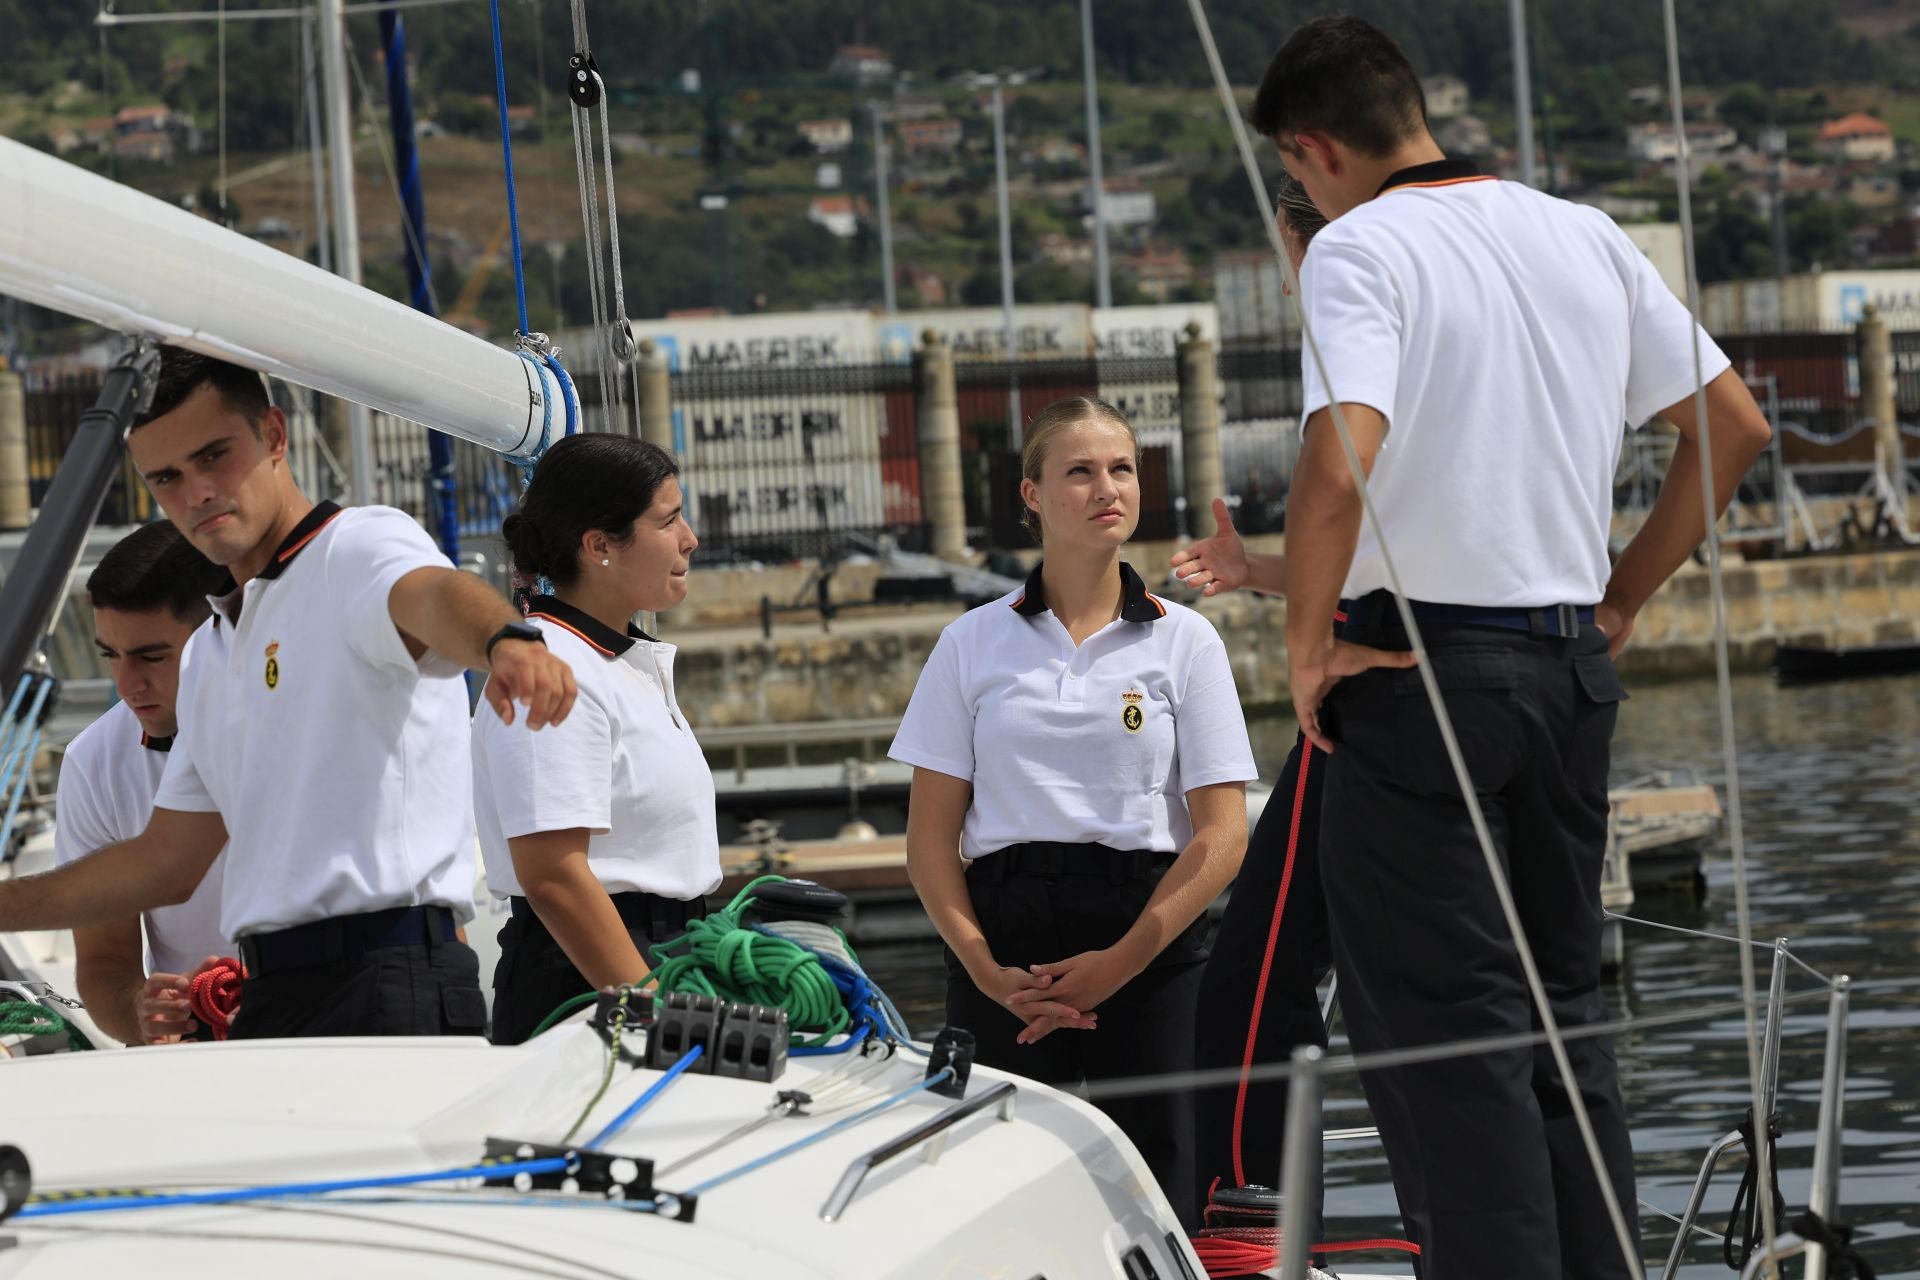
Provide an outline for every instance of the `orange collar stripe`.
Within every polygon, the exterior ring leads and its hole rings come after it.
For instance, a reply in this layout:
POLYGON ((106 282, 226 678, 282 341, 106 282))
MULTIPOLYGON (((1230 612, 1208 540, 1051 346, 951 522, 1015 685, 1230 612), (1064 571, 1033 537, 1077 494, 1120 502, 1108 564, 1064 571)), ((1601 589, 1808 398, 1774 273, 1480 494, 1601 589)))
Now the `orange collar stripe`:
POLYGON ((574 635, 595 650, 608 657, 616 656, 614 651, 594 641, 583 632, 574 626, 561 619, 549 614, 536 612, 526 615, 530 618, 537 618, 550 622, 574 635))
POLYGON ((277 558, 280 563, 286 563, 315 538, 339 516, 342 512, 336 512, 297 542, 280 553, 277 558))
POLYGON ((1497 175, 1476 175, 1449 179, 1395 185, 1381 194, 1389 194, 1395 191, 1425 188, 1435 188, 1479 182, 1498 181, 1497 175))

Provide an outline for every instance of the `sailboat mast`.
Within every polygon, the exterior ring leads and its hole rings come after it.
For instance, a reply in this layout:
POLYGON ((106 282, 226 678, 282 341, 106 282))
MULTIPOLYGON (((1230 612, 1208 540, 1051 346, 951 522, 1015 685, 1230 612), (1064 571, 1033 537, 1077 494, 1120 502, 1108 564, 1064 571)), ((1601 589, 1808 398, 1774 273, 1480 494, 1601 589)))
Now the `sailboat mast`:
MULTIPOLYGON (((321 58, 324 113, 328 124, 330 180, 337 273, 357 286, 362 280, 353 160, 353 132, 344 53, 345 30, 342 0, 318 0, 317 42, 321 58)), ((365 406, 349 402, 350 476, 350 501, 355 505, 368 505, 373 499, 373 465, 370 416, 365 406)))
POLYGON ((1512 54, 1516 119, 1521 179, 1528 187, 1537 187, 1533 109, 1532 104, 1530 61, 1525 0, 1509 0, 1512 40, 1512 54))

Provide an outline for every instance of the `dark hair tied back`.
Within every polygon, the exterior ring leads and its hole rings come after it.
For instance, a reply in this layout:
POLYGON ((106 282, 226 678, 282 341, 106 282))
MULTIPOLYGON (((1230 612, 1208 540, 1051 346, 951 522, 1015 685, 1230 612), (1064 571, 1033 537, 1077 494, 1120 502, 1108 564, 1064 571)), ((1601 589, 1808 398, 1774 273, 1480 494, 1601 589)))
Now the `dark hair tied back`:
POLYGON ((561 438, 542 455, 518 508, 504 519, 501 530, 516 571, 524 577, 544 577, 559 589, 573 585, 581 576, 580 543, 589 531, 601 531, 618 545, 629 540, 633 524, 653 503, 662 484, 679 474, 674 456, 654 444, 622 435, 586 433, 561 438))

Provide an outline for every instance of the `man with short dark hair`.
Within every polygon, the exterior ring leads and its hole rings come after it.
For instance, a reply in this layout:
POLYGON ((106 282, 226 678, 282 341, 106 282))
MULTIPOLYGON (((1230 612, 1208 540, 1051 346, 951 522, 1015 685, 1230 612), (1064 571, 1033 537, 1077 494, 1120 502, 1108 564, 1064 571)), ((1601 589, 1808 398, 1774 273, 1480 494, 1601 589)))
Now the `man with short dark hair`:
MULTIPOLYGON (((1539 1025, 1509 928, 1419 672, 1361 669, 1361 647, 1410 648, 1386 570, 1390 548, 1554 1015, 1568 1032, 1602 1023, 1599 880, 1606 842, 1610 740, 1623 690, 1610 658, 1626 643, 1639 608, 1705 537, 1701 443, 1710 439, 1714 491, 1722 508, 1771 432, 1737 374, 1610 219, 1446 158, 1430 135, 1415 71, 1387 34, 1360 19, 1333 16, 1301 26, 1273 58, 1249 115, 1330 220, 1305 257, 1301 297, 1319 350, 1304 357, 1305 431, 1288 510, 1287 641, 1295 712, 1327 759, 1320 850, 1346 1025, 1360 1054, 1527 1034, 1539 1025), (1608 565, 1612 478, 1624 431, 1660 413, 1681 433, 1656 509, 1616 564, 1608 565), (1336 405, 1352 438, 1383 533, 1376 541, 1332 416, 1336 405)), ((1363 1074, 1424 1280, 1490 1276, 1616 1278, 1639 1274, 1620 1244, 1554 1060, 1546 1048, 1490 1051, 1363 1074)), ((1578 1093, 1596 1131, 1607 1180, 1631 1230, 1636 1214, 1631 1149, 1609 1040, 1586 1035, 1566 1041, 1578 1093)))
POLYGON ((252 372, 172 347, 166 350, 153 404, 129 435, 130 454, 172 523, 230 578, 195 642, 178 700, 183 731, 176 739, 145 831, 50 873, 0 885, 0 930, 93 925, 189 897, 231 834, 220 917, 247 970, 234 1036, 482 1033, 487 1018, 474 955, 457 933, 473 910, 474 860, 465 668, 491 672, 486 697, 509 722, 519 702, 534 729, 565 718, 576 694, 571 672, 509 605, 476 577, 452 568, 413 519, 391 508, 313 504, 289 472, 287 423, 252 372))
MULTIPOLYGON (((62 866, 105 846, 137 836, 145 829, 177 728, 176 699, 187 640, 211 612, 207 599, 226 577, 168 522, 139 528, 111 547, 86 581, 94 615, 96 642, 120 700, 69 743, 63 756, 57 791, 55 857, 62 866)), ((218 927, 224 855, 220 856, 185 904, 160 907, 74 930, 77 991, 95 1025, 126 1044, 164 1043, 208 1033, 191 1015, 188 997, 190 978, 206 961, 230 954, 233 945, 218 927)))

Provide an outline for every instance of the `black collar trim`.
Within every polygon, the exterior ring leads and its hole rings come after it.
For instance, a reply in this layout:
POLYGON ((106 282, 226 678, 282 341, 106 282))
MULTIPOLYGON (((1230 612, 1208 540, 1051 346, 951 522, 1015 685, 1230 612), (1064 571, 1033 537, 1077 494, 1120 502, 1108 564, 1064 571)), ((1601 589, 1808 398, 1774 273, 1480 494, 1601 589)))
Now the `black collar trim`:
POLYGON ((141 737, 141 744, 143 748, 162 753, 169 752, 174 742, 174 736, 158 737, 153 736, 143 731, 141 737))
MULTIPOLYGON (((1130 565, 1123 562, 1119 566, 1122 589, 1121 619, 1129 622, 1150 623, 1166 615, 1165 606, 1147 591, 1144 581, 1130 565)), ((1048 610, 1042 579, 1042 565, 1037 563, 1027 580, 1022 594, 1010 607, 1023 616, 1032 617, 1048 610)))
POLYGON ((338 504, 329 500, 318 503, 293 529, 258 576, 262 579, 275 580, 298 555, 343 510, 338 504))
POLYGON ((1447 185, 1464 182, 1496 180, 1494 175, 1483 174, 1473 160, 1449 158, 1401 169, 1390 175, 1375 194, 1383 194, 1392 189, 1409 186, 1424 187, 1447 185))
POLYGON ((624 635, 615 631, 583 611, 552 596, 536 595, 529 599, 527 617, 545 619, 567 630, 608 658, 621 656, 640 640, 653 641, 651 637, 630 622, 624 635))

